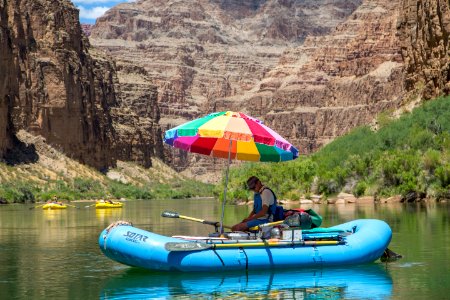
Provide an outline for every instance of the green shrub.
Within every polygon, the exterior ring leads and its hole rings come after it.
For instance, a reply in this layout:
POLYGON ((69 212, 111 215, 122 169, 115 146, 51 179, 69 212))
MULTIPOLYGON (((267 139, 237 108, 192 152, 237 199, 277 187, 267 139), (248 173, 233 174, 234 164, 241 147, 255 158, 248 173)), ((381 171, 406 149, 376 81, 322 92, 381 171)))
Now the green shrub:
POLYGON ((37 189, 35 186, 27 184, 26 182, 11 182, 5 183, 0 185, 0 198, 5 198, 8 202, 17 203, 31 203, 35 202, 35 198, 34 194, 37 189))
POLYGON ((383 113, 378 116, 380 128, 376 133, 367 126, 360 127, 352 130, 347 134, 333 141, 309 157, 301 157, 295 161, 280 163, 248 163, 230 169, 230 188, 244 189, 245 181, 250 175, 255 175, 272 188, 281 197, 288 198, 293 191, 303 193, 318 193, 327 196, 338 193, 352 181, 358 182, 351 191, 356 195, 375 194, 382 196, 389 196, 395 194, 405 194, 411 191, 426 192, 428 188, 432 186, 434 191, 443 197, 447 194, 446 190, 449 184, 448 166, 450 158, 450 97, 427 102, 410 113, 406 113, 397 120, 390 119, 390 113, 383 113))
POLYGON ((433 149, 428 149, 424 154, 422 158, 422 162, 423 168, 426 172, 432 173, 436 170, 435 169, 439 167, 440 163, 441 152, 438 151, 433 149))
POLYGON ((355 197, 360 197, 364 195, 366 190, 368 186, 366 182, 362 181, 361 181, 357 183, 352 192, 355 197))

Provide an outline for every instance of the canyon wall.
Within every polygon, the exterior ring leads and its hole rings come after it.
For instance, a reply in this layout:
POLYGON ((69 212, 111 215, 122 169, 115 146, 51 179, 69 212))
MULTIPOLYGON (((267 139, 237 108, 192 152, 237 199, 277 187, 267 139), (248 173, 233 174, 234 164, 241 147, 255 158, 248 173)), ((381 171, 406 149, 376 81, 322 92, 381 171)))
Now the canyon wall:
MULTIPOLYGON (((163 1, 151 0, 119 4, 100 17, 91 31, 90 40, 92 44, 108 52, 123 69, 136 69, 136 65, 143 68, 147 81, 157 86, 158 92, 159 124, 163 130, 170 128, 210 112, 214 107, 217 99, 234 96, 238 98, 245 93, 250 93, 259 82, 278 62, 284 51, 294 45, 301 45, 307 36, 318 36, 326 34, 350 15, 361 4, 362 0, 301 0, 277 1, 273 0, 257 1, 213 1, 205 0, 187 1, 175 0, 163 1)), ((205 162, 204 159, 165 147, 164 159, 180 170, 190 165, 194 170, 193 175, 206 174, 213 169, 217 161, 205 162)), ((133 108, 133 91, 141 92, 142 76, 132 76, 135 80, 120 79, 126 83, 127 96, 123 98, 129 108, 133 108)), ((142 121, 148 118, 138 113, 142 121)))
MULTIPOLYGON (((114 154, 111 150, 113 137, 109 107, 116 105, 116 97, 113 84, 115 75, 113 64, 99 54, 89 53, 89 42, 81 33, 81 28, 78 19, 78 11, 69 1, 59 0, 35 1, 2 0, 1 14, 3 23, 2 30, 6 31, 8 43, 2 44, 9 56, 2 57, 2 62, 9 65, 10 72, 6 73, 8 89, 6 96, 8 102, 10 120, 15 130, 23 129, 44 137, 48 143, 62 150, 69 156, 99 169, 105 169, 114 164, 114 154)), ((7 131, 12 133, 12 128, 8 126, 7 131)))
POLYGON ((162 146, 162 131, 212 111, 239 110, 263 120, 297 146, 302 153, 310 153, 356 126, 372 123, 379 112, 398 110, 414 99, 428 99, 450 92, 449 49, 450 14, 448 1, 438 0, 203 0, 190 1, 172 0, 147 0, 120 4, 110 10, 91 28, 90 41, 83 35, 76 8, 68 0, 0 0, 0 157, 19 144, 14 132, 23 129, 44 137, 48 143, 83 163, 102 170, 114 165, 116 160, 130 160, 147 167, 151 165, 150 156, 156 155, 183 169, 191 164, 192 175, 207 174, 220 162, 189 155, 162 146), (92 49, 90 43, 101 49, 92 49))
POLYGON ((303 45, 286 50, 281 57, 277 66, 273 67, 254 88, 252 92, 238 98, 227 98, 219 100, 215 103, 215 110, 221 110, 230 105, 263 118, 269 126, 275 128, 285 137, 299 147, 301 152, 305 154, 316 150, 336 137, 344 134, 354 127, 370 123, 380 112, 400 107, 404 91, 404 82, 403 63, 399 45, 400 41, 397 32, 397 24, 401 10, 400 2, 387 0, 364 0, 350 16, 327 35, 315 37, 311 36, 306 39, 303 45))
POLYGON ((62 150, 69 156, 81 162, 100 169, 105 169, 114 164, 114 154, 111 150, 113 137, 112 123, 109 111, 110 107, 116 105, 116 99, 113 82, 115 74, 113 64, 99 54, 89 53, 89 42, 82 33, 78 18, 78 12, 71 2, 62 0, 30 1, 7 0, 6 5, 14 58, 19 70, 12 79, 18 88, 11 96, 13 122, 16 129, 25 129, 34 134, 43 136, 48 143, 62 150))
POLYGON ((12 50, 10 36, 8 29, 8 23, 5 2, 0 0, 0 158, 2 158, 8 149, 12 147, 13 132, 12 123, 10 116, 10 110, 9 106, 10 102, 10 97, 9 99, 11 84, 10 80, 11 76, 12 58, 12 50))
POLYGON ((449 43, 450 25, 450 2, 443 0, 402 0, 402 13, 398 23, 398 27, 401 38, 401 48, 404 59, 406 76, 405 81, 406 89, 414 94, 418 93, 426 99, 431 99, 440 95, 450 93, 450 47, 449 43))
POLYGON ((7 149, 15 148, 12 141, 16 141, 15 132, 23 128, 33 134, 43 136, 49 144, 84 164, 103 170, 115 165, 117 159, 134 161, 145 166, 149 166, 157 144, 161 145, 160 131, 157 124, 156 89, 150 85, 146 85, 147 90, 139 96, 145 108, 139 107, 136 101, 128 107, 124 106, 121 99, 127 91, 127 85, 120 86, 115 65, 104 53, 92 48, 79 23, 78 11, 69 0, 45 0, 35 1, 1 0, 0 65, 0 155, 4 156, 7 149), (134 111, 142 110, 141 114, 151 116, 142 123, 134 111))

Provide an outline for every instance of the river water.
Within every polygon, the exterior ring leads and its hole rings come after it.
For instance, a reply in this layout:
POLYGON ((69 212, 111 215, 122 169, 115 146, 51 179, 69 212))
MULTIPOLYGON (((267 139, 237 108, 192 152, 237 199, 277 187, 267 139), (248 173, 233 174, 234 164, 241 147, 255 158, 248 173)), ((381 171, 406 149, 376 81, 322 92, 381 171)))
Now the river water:
MULTIPOLYGON (((45 211, 31 206, 17 205, 0 206, 0 299, 210 299, 426 299, 450 299, 450 204, 407 204, 324 205, 313 207, 324 216, 323 226, 329 226, 360 218, 375 218, 384 220, 393 228, 393 237, 390 248, 404 256, 401 260, 386 264, 378 261, 368 265, 339 268, 223 273, 210 274, 156 273, 125 266, 108 259, 99 250, 97 240, 100 232, 111 223, 117 220, 131 221, 136 227, 166 235, 206 235, 213 229, 209 226, 180 219, 169 219, 160 217, 161 212, 167 210, 176 211, 183 215, 210 220, 218 220, 220 216, 220 204, 215 200, 207 199, 128 201, 121 209, 97 210, 93 207, 87 207, 90 203, 72 203, 79 207, 60 211, 45 211)), ((250 208, 245 206, 226 206, 225 224, 233 224, 248 214, 250 208)))

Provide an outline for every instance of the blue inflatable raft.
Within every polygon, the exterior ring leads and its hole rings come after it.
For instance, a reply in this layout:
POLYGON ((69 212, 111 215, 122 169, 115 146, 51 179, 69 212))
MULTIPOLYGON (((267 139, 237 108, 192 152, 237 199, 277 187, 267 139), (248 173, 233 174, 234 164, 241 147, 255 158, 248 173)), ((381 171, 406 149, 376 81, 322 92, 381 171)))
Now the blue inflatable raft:
POLYGON ((371 219, 360 219, 325 229, 304 230, 301 238, 294 240, 273 239, 265 240, 258 239, 253 240, 216 239, 210 238, 189 240, 180 238, 162 236, 154 233, 137 228, 126 222, 117 222, 112 224, 99 235, 99 245, 102 252, 111 259, 127 265, 153 270, 178 271, 212 271, 253 270, 267 268, 291 268, 337 266, 368 263, 380 258, 391 240, 392 232, 388 224, 383 221, 371 219))

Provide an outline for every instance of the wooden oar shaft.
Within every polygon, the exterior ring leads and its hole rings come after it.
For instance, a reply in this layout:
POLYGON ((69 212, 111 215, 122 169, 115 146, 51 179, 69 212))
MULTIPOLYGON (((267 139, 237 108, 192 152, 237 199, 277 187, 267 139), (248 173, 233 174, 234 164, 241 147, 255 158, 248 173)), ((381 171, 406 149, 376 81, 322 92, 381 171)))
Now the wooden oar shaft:
MULTIPOLYGON (((213 225, 220 222, 216 222, 208 221, 196 218, 186 216, 182 215, 179 215, 179 219, 180 218, 193 221, 202 223, 204 224, 213 225)), ((231 226, 223 225, 224 229, 225 228, 231 229, 231 226)))
POLYGON ((180 218, 184 219, 198 222, 203 223, 204 221, 204 220, 191 217, 180 215, 179 214, 179 218, 180 218))

